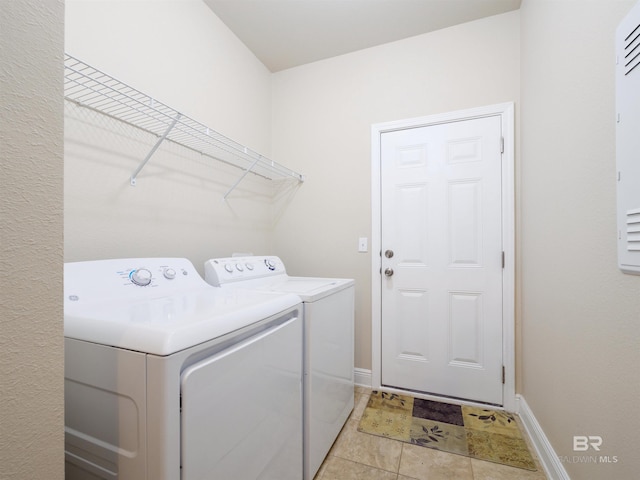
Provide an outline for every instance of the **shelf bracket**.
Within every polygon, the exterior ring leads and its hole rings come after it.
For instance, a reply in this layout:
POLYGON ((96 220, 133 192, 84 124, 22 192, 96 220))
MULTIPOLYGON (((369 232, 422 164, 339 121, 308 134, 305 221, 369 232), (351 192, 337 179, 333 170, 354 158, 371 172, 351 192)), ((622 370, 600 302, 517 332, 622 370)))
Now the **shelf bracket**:
POLYGON ((130 178, 130 182, 131 186, 136 186, 136 180, 137 176, 152 156, 169 134, 176 124, 180 119, 182 115, 178 113, 170 125, 162 136, 158 140, 151 150, 145 158, 133 173, 130 178))
POLYGON ((226 201, 227 198, 230 194, 240 183, 246 176, 255 166, 260 160, 260 157, 258 157, 244 172, 236 182, 230 188, 224 195, 223 197, 223 201, 226 201))

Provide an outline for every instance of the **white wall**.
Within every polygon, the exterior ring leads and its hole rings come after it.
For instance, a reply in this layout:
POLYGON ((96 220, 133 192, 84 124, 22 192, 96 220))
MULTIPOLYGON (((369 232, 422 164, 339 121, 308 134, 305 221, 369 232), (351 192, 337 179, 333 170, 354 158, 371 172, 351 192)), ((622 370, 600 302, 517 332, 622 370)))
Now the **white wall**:
POLYGON ((358 237, 371 237, 371 124, 485 105, 519 100, 519 12, 515 11, 273 74, 273 150, 275 158, 306 175, 307 179, 280 217, 275 229, 275 249, 294 274, 350 277, 356 279, 356 367, 371 369, 371 307, 370 254, 357 253, 358 237))
MULTIPOLYGON (((200 271, 207 258, 230 255, 234 251, 270 253, 272 249, 271 184, 250 174, 224 204, 220 198, 243 172, 167 142, 162 145, 139 176, 136 188, 129 185, 129 177, 150 150, 157 139, 65 101, 65 262, 114 257, 173 256, 189 257, 200 271)), ((70 54, 260 153, 269 157, 271 142, 271 74, 255 57, 200 0, 179 0, 155 2, 80 1, 68 0, 66 4, 65 49, 70 54)))
POLYGON ((521 10, 522 26, 522 143, 521 147, 522 181, 521 235, 522 275, 522 393, 558 455, 569 458, 592 455, 618 456, 616 464, 591 464, 564 462, 565 469, 573 479, 636 478, 640 467, 637 447, 640 443, 640 430, 635 412, 640 394, 640 379, 637 366, 640 361, 640 277, 621 274, 616 265, 615 176, 614 29, 634 2, 625 0, 544 1, 524 0, 521 10), (604 439, 601 451, 573 452, 573 435, 598 435, 604 439))
POLYGON ((62 2, 33 0, 0 1, 0 236, 0 421, 0 478, 62 480, 64 476, 63 431, 63 333, 62 307, 62 216, 63 200, 62 165, 63 161, 62 70, 64 6, 62 2))

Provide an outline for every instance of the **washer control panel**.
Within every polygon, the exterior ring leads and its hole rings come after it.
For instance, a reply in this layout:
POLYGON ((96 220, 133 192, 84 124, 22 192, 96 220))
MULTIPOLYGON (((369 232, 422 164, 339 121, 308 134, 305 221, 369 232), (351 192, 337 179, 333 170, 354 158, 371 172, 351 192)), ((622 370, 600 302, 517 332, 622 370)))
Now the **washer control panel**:
POLYGON ((240 281, 247 281, 260 278, 277 275, 281 275, 286 273, 285 267, 279 257, 275 256, 247 256, 245 257, 234 257, 211 259, 205 262, 205 281, 214 286, 221 286, 225 284, 240 281))

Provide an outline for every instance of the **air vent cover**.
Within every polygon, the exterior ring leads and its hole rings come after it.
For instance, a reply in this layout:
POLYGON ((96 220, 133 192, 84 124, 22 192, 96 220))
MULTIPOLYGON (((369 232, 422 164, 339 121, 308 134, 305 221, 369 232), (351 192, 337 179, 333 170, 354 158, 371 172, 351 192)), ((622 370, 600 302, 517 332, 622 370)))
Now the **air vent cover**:
POLYGON ((640 21, 627 36, 624 40, 624 67, 625 75, 630 74, 640 63, 640 21))
POLYGON ((617 191, 618 261, 618 266, 623 272, 640 275, 640 99, 640 2, 638 2, 620 24, 616 31, 616 103, 617 117, 616 140, 617 191))

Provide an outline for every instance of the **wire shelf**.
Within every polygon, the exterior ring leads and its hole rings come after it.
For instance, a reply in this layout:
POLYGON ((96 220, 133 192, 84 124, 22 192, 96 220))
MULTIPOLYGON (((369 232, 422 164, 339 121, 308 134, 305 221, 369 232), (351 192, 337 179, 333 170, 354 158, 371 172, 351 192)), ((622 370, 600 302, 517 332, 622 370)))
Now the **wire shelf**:
POLYGON ((158 147, 164 140, 168 140, 244 170, 243 174, 225 195, 225 199, 248 173, 254 173, 270 180, 286 178, 293 178, 303 183, 304 176, 285 167, 232 140, 218 132, 106 74, 65 53, 65 74, 64 91, 65 99, 83 107, 91 109, 139 128, 157 136, 158 140, 145 159, 131 176, 131 184, 135 185, 137 176, 158 147))

